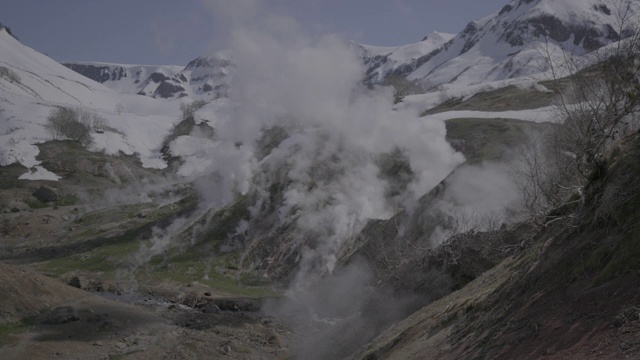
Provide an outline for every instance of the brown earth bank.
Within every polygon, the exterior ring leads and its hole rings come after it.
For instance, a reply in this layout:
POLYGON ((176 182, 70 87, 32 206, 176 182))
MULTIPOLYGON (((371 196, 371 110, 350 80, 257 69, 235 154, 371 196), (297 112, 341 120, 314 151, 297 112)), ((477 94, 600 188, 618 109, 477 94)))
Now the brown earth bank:
POLYGON ((185 291, 180 297, 181 301, 160 299, 154 296, 113 296, 117 301, 69 286, 20 266, 0 264, 0 291, 3 295, 0 305, 0 354, 3 359, 145 359, 154 358, 173 359, 196 358, 271 359, 287 358, 289 352, 286 346, 287 339, 291 333, 287 324, 275 318, 258 313, 259 306, 247 299, 217 298, 204 287, 192 286, 190 292, 185 291))
POLYGON ((640 192, 640 183, 636 181, 640 173, 640 134, 623 140, 592 178, 584 193, 584 204, 576 211, 567 211, 558 218, 540 225, 540 229, 520 252, 512 255, 462 288, 420 309, 405 319, 395 324, 350 358, 357 359, 640 359, 640 239, 637 234, 640 229, 640 204, 636 200, 640 192))
POLYGON ((59 181, 38 181, 16 180, 29 169, 14 164, 0 169, 0 359, 139 359, 158 358, 173 359, 196 358, 272 359, 287 358, 292 330, 288 321, 265 315, 260 310, 265 294, 274 295, 278 293, 258 287, 244 287, 235 278, 221 275, 217 264, 210 265, 212 280, 203 279, 204 263, 195 257, 184 256, 172 263, 157 262, 152 269, 138 269, 132 265, 136 253, 147 245, 155 231, 161 231, 177 218, 190 216, 196 209, 196 200, 190 185, 177 182, 171 175, 143 169, 135 157, 90 153, 73 141, 53 141, 41 145, 39 158, 47 168, 63 176, 59 181))

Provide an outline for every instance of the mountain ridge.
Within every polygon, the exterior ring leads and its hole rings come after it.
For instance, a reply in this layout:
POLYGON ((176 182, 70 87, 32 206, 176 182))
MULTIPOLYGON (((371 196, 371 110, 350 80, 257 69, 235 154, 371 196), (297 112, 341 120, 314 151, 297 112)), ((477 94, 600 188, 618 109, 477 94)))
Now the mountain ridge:
MULTIPOLYGON (((419 42, 389 47, 383 47, 350 42, 350 46, 362 59, 365 73, 363 81, 369 85, 386 84, 389 78, 402 77, 419 85, 426 91, 432 91, 439 87, 465 86, 486 82, 538 76, 549 70, 548 62, 561 63, 564 53, 580 56, 595 49, 619 40, 628 35, 634 24, 620 24, 629 14, 624 8, 628 6, 631 13, 640 11, 640 4, 629 0, 618 2, 611 0, 586 0, 579 2, 555 0, 513 0, 492 14, 470 22, 457 34, 434 32, 426 36, 419 42), (543 47, 547 48, 548 53, 541 52, 543 47)), ((94 80, 121 91, 159 98, 177 98, 186 96, 191 98, 208 100, 226 96, 228 89, 228 77, 233 75, 232 57, 217 54, 213 56, 200 56, 189 63, 202 65, 196 75, 189 71, 189 64, 179 71, 177 66, 158 66, 115 64, 95 62, 65 62, 64 65, 94 80)))

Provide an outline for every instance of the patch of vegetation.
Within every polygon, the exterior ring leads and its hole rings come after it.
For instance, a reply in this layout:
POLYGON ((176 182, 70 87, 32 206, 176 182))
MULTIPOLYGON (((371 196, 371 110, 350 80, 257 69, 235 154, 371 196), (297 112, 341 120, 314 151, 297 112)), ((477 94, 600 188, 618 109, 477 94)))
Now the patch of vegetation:
MULTIPOLYGON (((461 98, 451 98, 421 114, 423 116, 449 111, 459 110, 490 111, 495 112, 499 111, 535 109, 552 105, 554 99, 557 95, 556 91, 548 92, 540 91, 534 88, 524 89, 511 85, 503 88, 478 93, 465 100, 461 98)), ((543 83, 553 89, 560 88, 563 86, 552 81, 543 83)))
POLYGON ((113 156, 98 152, 90 152, 79 142, 68 140, 53 140, 43 143, 37 144, 40 151, 36 158, 40 161, 43 167, 68 180, 83 184, 89 190, 93 189, 90 185, 97 184, 110 185, 114 183, 112 176, 107 169, 108 167, 119 168, 126 167, 132 171, 130 175, 120 176, 119 180, 123 183, 146 176, 153 177, 161 172, 158 170, 142 168, 140 160, 135 155, 123 155, 113 156))
POLYGON ((67 107, 59 107, 54 109, 53 109, 47 118, 47 124, 46 126, 53 139, 61 139, 66 138, 80 143, 84 146, 90 145, 91 141, 91 119, 88 112, 81 112, 75 109, 67 107))
POLYGON ((73 231, 70 243, 62 246, 69 255, 51 259, 41 266, 43 270, 51 275, 58 276, 71 271, 80 269, 90 271, 111 273, 128 261, 130 255, 136 252, 142 244, 148 241, 153 226, 159 226, 175 215, 170 206, 166 206, 153 212, 148 213, 146 218, 142 219, 137 216, 141 210, 148 209, 154 206, 147 204, 137 204, 133 205, 124 205, 113 208, 88 213, 75 221, 77 228, 73 231), (131 230, 122 232, 122 228, 127 228, 131 230))
POLYGON ((35 198, 31 199, 27 199, 23 201, 32 209, 37 209, 51 207, 68 206, 78 204, 79 200, 77 196, 73 194, 67 194, 60 196, 58 200, 54 202, 43 202, 35 198))
POLYGON ((8 189, 23 188, 28 180, 19 180, 18 178, 28 170, 26 167, 18 163, 14 163, 6 166, 0 166, 0 189, 8 189))
POLYGON ((120 238, 114 239, 114 243, 102 246, 91 251, 50 260, 43 267, 47 274, 54 276, 59 276, 75 270, 82 270, 92 272, 103 272, 107 274, 114 274, 115 270, 123 263, 127 261, 128 256, 136 252, 140 247, 142 241, 131 232, 129 232, 120 238))
POLYGON ((506 156, 508 149, 513 148, 528 139, 528 134, 534 130, 539 130, 548 125, 513 119, 507 119, 495 118, 491 119, 477 118, 455 118, 446 121, 446 125, 447 133, 446 138, 453 147, 464 154, 468 163, 475 163, 490 160, 498 160, 506 156))
POLYGON ((210 240, 217 243, 226 239, 229 235, 234 233, 240 221, 244 219, 248 219, 250 217, 248 199, 246 196, 242 196, 239 200, 219 211, 214 216, 210 229, 212 229, 205 234, 206 240, 210 240))
POLYGON ((33 316, 22 319, 21 321, 16 323, 0 324, 0 346, 7 344, 10 340, 11 336, 18 335, 29 331, 29 330, 36 322, 36 316, 33 316))
POLYGON ((220 273, 218 269, 225 263, 225 257, 207 258, 202 254, 192 250, 182 254, 167 258, 163 256, 156 256, 150 263, 151 266, 146 269, 139 270, 138 276, 143 277, 148 281, 157 281, 168 280, 182 284, 187 284, 196 281, 209 286, 223 292, 234 295, 252 297, 263 297, 277 295, 275 291, 265 286, 265 282, 249 281, 258 277, 254 275, 244 274, 239 279, 234 276, 230 276, 220 273))

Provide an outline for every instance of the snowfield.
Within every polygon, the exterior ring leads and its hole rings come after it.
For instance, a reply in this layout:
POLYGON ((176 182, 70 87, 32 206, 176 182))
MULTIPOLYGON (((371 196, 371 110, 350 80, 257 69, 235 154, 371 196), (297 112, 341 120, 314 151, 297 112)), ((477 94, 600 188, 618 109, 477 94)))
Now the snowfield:
MULTIPOLYGON (((41 167, 37 157, 39 151, 36 144, 51 140, 52 136, 46 129, 47 117, 56 106, 80 108, 90 111, 104 118, 114 131, 96 132, 92 133, 91 151, 103 151, 109 154, 137 154, 145 167, 164 168, 166 164, 159 151, 163 141, 180 119, 180 104, 191 102, 189 98, 166 100, 131 94, 134 79, 105 82, 109 87, 86 78, 51 59, 24 45, 2 30, 0 34, 0 65, 16 74, 19 82, 0 78, 0 166, 17 162, 30 169, 19 178, 33 180, 58 180, 57 175, 41 167)), ((185 158, 185 163, 179 171, 180 175, 190 177, 200 175, 213 165, 209 154, 221 145, 209 139, 200 138, 195 134, 177 137, 170 145, 173 154, 185 158)), ((419 113, 441 102, 444 95, 470 97, 477 92, 514 84, 526 87, 534 86, 531 80, 513 79, 473 86, 449 85, 443 91, 406 97, 404 102, 397 105, 398 110, 419 113)), ((422 43, 393 48, 362 46, 370 54, 386 54, 392 57, 397 64, 419 56, 453 38, 451 34, 433 33, 422 43)), ((493 118, 498 117, 519 119, 539 122, 548 120, 548 109, 502 112, 454 111, 423 117, 424 122, 442 121, 457 117, 493 118)), ((236 106, 226 99, 217 99, 195 113, 196 122, 207 121, 214 127, 230 121, 236 106)), ((129 65, 128 70, 161 71, 177 71, 178 67, 157 67, 129 65)), ((203 68, 194 67, 186 72, 203 72, 203 68)), ((198 77, 205 77, 204 73, 197 73, 198 77)), ((122 65, 104 64, 116 67, 122 65)))
POLYGON ((86 78, 67 68, 50 58, 22 44, 2 29, 0 33, 0 65, 17 76, 17 80, 0 77, 0 165, 5 166, 16 162, 32 169, 20 178, 33 180, 40 179, 55 180, 58 176, 38 166, 39 162, 36 158, 40 150, 34 145, 53 139, 46 127, 47 117, 53 108, 63 106, 88 110, 106 119, 107 125, 115 130, 102 133, 92 133, 93 143, 90 150, 97 151, 104 151, 109 154, 137 154, 145 167, 162 168, 166 166, 159 151, 163 140, 180 118, 180 104, 188 99, 164 101, 142 96, 120 93, 86 78))

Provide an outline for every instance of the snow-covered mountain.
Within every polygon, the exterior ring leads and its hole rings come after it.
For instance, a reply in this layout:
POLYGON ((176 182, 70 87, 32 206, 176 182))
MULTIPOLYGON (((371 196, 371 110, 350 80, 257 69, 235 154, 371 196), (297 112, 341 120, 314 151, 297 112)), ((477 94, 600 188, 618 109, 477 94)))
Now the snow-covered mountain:
MULTIPOLYGON (((639 26, 628 21, 621 24, 621 20, 633 12, 640 12, 640 2, 633 0, 513 0, 496 12, 479 20, 470 22, 458 35, 434 32, 419 42, 395 47, 381 47, 354 43, 350 45, 362 59, 366 70, 364 82, 368 84, 382 84, 390 77, 402 77, 420 84, 426 90, 431 90, 442 84, 467 86, 489 82, 533 76, 548 70, 547 56, 562 62, 562 51, 577 55, 581 55, 622 38, 639 26)), ((174 98, 185 97, 208 100, 226 96, 234 67, 229 55, 219 54, 214 56, 197 58, 183 68, 179 66, 152 66, 97 63, 64 63, 71 69, 117 91, 160 98, 174 98)))
MULTIPOLYGON (((640 2, 633 0, 581 0, 577 1, 557 0, 514 0, 493 14, 468 24, 463 31, 436 48, 419 56, 406 56, 408 49, 413 54, 419 54, 423 42, 393 49, 388 54, 375 48, 363 46, 363 58, 368 67, 368 81, 381 83, 390 75, 399 75, 418 82, 428 89, 443 83, 465 85, 529 76, 546 70, 545 53, 548 49, 552 56, 560 56, 561 50, 580 55, 625 37, 639 25, 628 22, 621 24, 621 19, 634 12, 640 11, 640 2)), ((439 34, 439 41, 447 39, 447 35, 439 34)), ((437 45, 438 41, 431 43, 437 45)))
POLYGON ((421 59, 440 48, 455 37, 455 34, 434 32, 424 37, 421 42, 395 47, 383 47, 352 43, 358 53, 363 60, 367 70, 365 82, 370 83, 381 83, 390 74, 397 74, 405 77, 407 71, 411 71, 410 67, 421 59))
POLYGON ((30 179, 44 178, 55 179, 55 175, 38 166, 39 162, 36 157, 40 151, 35 144, 51 140, 52 136, 47 129, 47 118, 53 109, 62 106, 80 109, 91 112, 103 119, 109 131, 96 131, 91 134, 93 142, 90 149, 111 154, 125 153, 130 154, 137 153, 146 167, 161 167, 167 166, 161 158, 160 148, 165 137, 179 120, 179 109, 181 101, 165 101, 118 92, 91 80, 65 67, 54 60, 22 44, 4 29, 0 27, 0 166, 18 162, 32 170, 21 178, 30 179))
POLYGON ((144 95, 152 97, 165 99, 187 97, 194 99, 213 99, 226 96, 229 85, 225 81, 233 68, 231 63, 225 55, 221 53, 214 56, 204 57, 199 57, 188 63, 185 67, 177 66, 131 65, 92 62, 74 62, 62 63, 67 67, 95 81, 103 84, 117 91, 132 94, 144 95))

